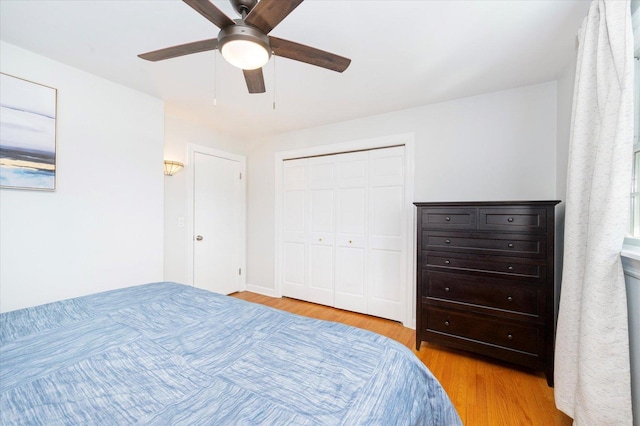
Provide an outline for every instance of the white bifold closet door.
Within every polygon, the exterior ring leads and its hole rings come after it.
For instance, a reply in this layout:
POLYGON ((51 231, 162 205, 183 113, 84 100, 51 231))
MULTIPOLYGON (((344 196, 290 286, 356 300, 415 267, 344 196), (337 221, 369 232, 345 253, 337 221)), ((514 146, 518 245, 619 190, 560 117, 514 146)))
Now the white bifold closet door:
POLYGON ((283 280, 281 288, 283 295, 339 308, 402 321, 402 303, 406 282, 406 259, 404 199, 404 146, 283 161, 283 280))

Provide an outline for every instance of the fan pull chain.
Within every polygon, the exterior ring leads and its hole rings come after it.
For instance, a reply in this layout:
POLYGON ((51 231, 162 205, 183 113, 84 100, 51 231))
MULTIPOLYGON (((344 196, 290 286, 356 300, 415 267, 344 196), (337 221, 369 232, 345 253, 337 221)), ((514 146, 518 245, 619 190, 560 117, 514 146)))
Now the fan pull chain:
POLYGON ((217 76, 217 50, 214 50, 214 98, 213 103, 215 107, 217 104, 217 76))
POLYGON ((273 60, 273 105, 272 107, 274 111, 276 108, 276 65, 275 67, 276 60, 276 56, 274 55, 272 56, 273 60))

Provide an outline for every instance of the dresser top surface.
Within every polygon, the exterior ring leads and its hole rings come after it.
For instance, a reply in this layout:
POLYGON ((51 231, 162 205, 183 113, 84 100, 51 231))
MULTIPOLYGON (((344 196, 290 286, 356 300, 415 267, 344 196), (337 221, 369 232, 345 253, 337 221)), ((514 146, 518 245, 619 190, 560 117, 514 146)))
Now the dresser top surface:
POLYGON ((437 207, 466 206, 512 206, 516 205, 520 206, 527 205, 533 206, 550 205, 556 205, 562 202, 559 200, 540 200, 532 201, 514 200, 512 201, 466 201, 444 202, 414 202, 413 204, 418 207, 437 207))

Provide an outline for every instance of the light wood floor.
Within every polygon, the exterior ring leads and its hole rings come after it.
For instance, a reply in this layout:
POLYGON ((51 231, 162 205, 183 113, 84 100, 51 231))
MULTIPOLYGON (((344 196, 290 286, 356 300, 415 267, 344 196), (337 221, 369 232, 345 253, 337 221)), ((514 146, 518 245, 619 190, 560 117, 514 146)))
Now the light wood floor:
POLYGON ((522 369, 470 354, 422 343, 420 352, 415 350, 415 331, 405 327, 396 322, 366 315, 341 310, 287 298, 273 298, 249 292, 239 292, 231 296, 298 314, 315 318, 343 323, 373 331, 396 340, 410 348, 436 376, 449 396, 466 426, 539 425, 571 425, 571 419, 556 409, 553 400, 553 389, 548 387, 543 374, 522 369))

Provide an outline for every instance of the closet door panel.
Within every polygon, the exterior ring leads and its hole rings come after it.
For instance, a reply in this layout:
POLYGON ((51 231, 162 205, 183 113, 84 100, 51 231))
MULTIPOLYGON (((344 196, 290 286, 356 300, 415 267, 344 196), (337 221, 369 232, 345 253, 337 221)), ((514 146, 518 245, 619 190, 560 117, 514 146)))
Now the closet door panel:
POLYGON ((404 145, 398 147, 388 148, 371 151, 370 168, 370 184, 374 186, 387 185, 404 186, 404 145))
POLYGON ((292 190, 305 190, 306 186, 306 167, 307 159, 299 159, 297 160, 288 160, 283 162, 283 185, 285 191, 292 190))
POLYGON ((310 197, 311 199, 309 207, 309 226, 308 239, 310 244, 326 246, 328 245, 333 246, 334 236, 335 233, 334 228, 335 204, 334 199, 335 195, 333 190, 310 190, 310 197))
POLYGON ((335 170, 335 158, 334 154, 329 156, 325 156, 308 159, 309 177, 307 183, 310 189, 333 189, 335 170))
POLYGON ((401 272, 400 269, 400 253, 393 251, 375 250, 372 254, 371 265, 372 269, 371 280, 373 284, 371 290, 372 296, 385 300, 400 302, 400 295, 397 291, 398 283, 401 272))
POLYGON ((306 191, 306 160, 291 160, 283 163, 284 188, 283 207, 283 219, 284 241, 289 241, 304 242, 305 237, 307 196, 306 191))
POLYGON ((306 213, 308 201, 306 185, 307 169, 306 159, 292 160, 283 162, 283 187, 284 191, 283 204, 283 268, 282 295, 308 301, 308 287, 306 279, 307 270, 306 266, 307 244, 306 226, 307 227, 306 213))
POLYGON ((373 249, 378 248, 398 251, 403 250, 403 245, 404 240, 402 231, 403 223, 403 210, 404 188, 396 186, 375 186, 371 188, 370 216, 370 228, 369 236, 370 244, 373 249))
POLYGON ((333 155, 324 157, 312 158, 308 160, 308 170, 309 178, 307 184, 310 200, 308 207, 308 220, 309 226, 307 237, 309 248, 307 261, 308 267, 308 275, 307 279, 309 300, 321 304, 334 306, 334 281, 335 269, 334 265, 335 251, 334 247, 335 241, 335 159, 333 155))
POLYGON ((284 223, 285 239, 289 239, 289 235, 294 236, 298 233, 305 233, 305 213, 306 195, 304 190, 293 190, 291 191, 286 191, 284 197, 284 223))
POLYGON ((356 153, 335 154, 338 170, 338 185, 341 187, 366 187, 368 176, 368 152, 354 152, 356 153))
POLYGON ((337 247, 337 265, 336 284, 335 307, 356 312, 366 313, 367 309, 366 301, 365 272, 366 261, 364 248, 337 247))
POLYGON ((303 300, 308 300, 308 295, 307 286, 305 282, 305 243, 284 242, 284 257, 283 261, 284 267, 283 286, 282 291, 283 295, 303 300))
POLYGON ((307 242, 304 230, 304 193, 294 192, 285 195, 285 199, 290 202, 284 201, 289 210, 284 216, 286 222, 284 235, 283 270, 283 279, 282 294, 288 296, 304 300, 308 300, 308 295, 307 286, 305 282, 306 272, 305 263, 307 242))
POLYGON ((365 235, 366 223, 366 217, 364 217, 367 207, 367 192, 366 188, 340 188, 338 194, 339 199, 338 222, 338 234, 347 235, 361 236, 365 235))
POLYGON ((338 231, 336 235, 336 256, 335 307, 363 313, 367 313, 366 294, 366 274, 367 240, 366 235, 367 215, 367 188, 340 188, 338 192, 338 206, 337 213, 338 231))
POLYGON ((369 249, 368 268, 370 272, 368 300, 368 313, 374 315, 397 320, 403 320, 403 297, 406 293, 405 289, 406 275, 404 266, 406 253, 404 204, 404 146, 385 149, 371 151, 370 160, 369 199, 369 234, 368 245, 369 249))
POLYGON ((336 276, 335 307, 363 313, 367 313, 367 264, 368 190, 367 186, 369 169, 368 162, 369 152, 358 152, 337 155, 338 178, 336 183, 337 189, 337 200, 336 217, 337 221, 336 244, 336 276))
POLYGON ((330 306, 334 306, 334 290, 333 286, 334 276, 334 250, 332 246, 310 245, 309 256, 309 287, 308 291, 310 301, 330 306))

